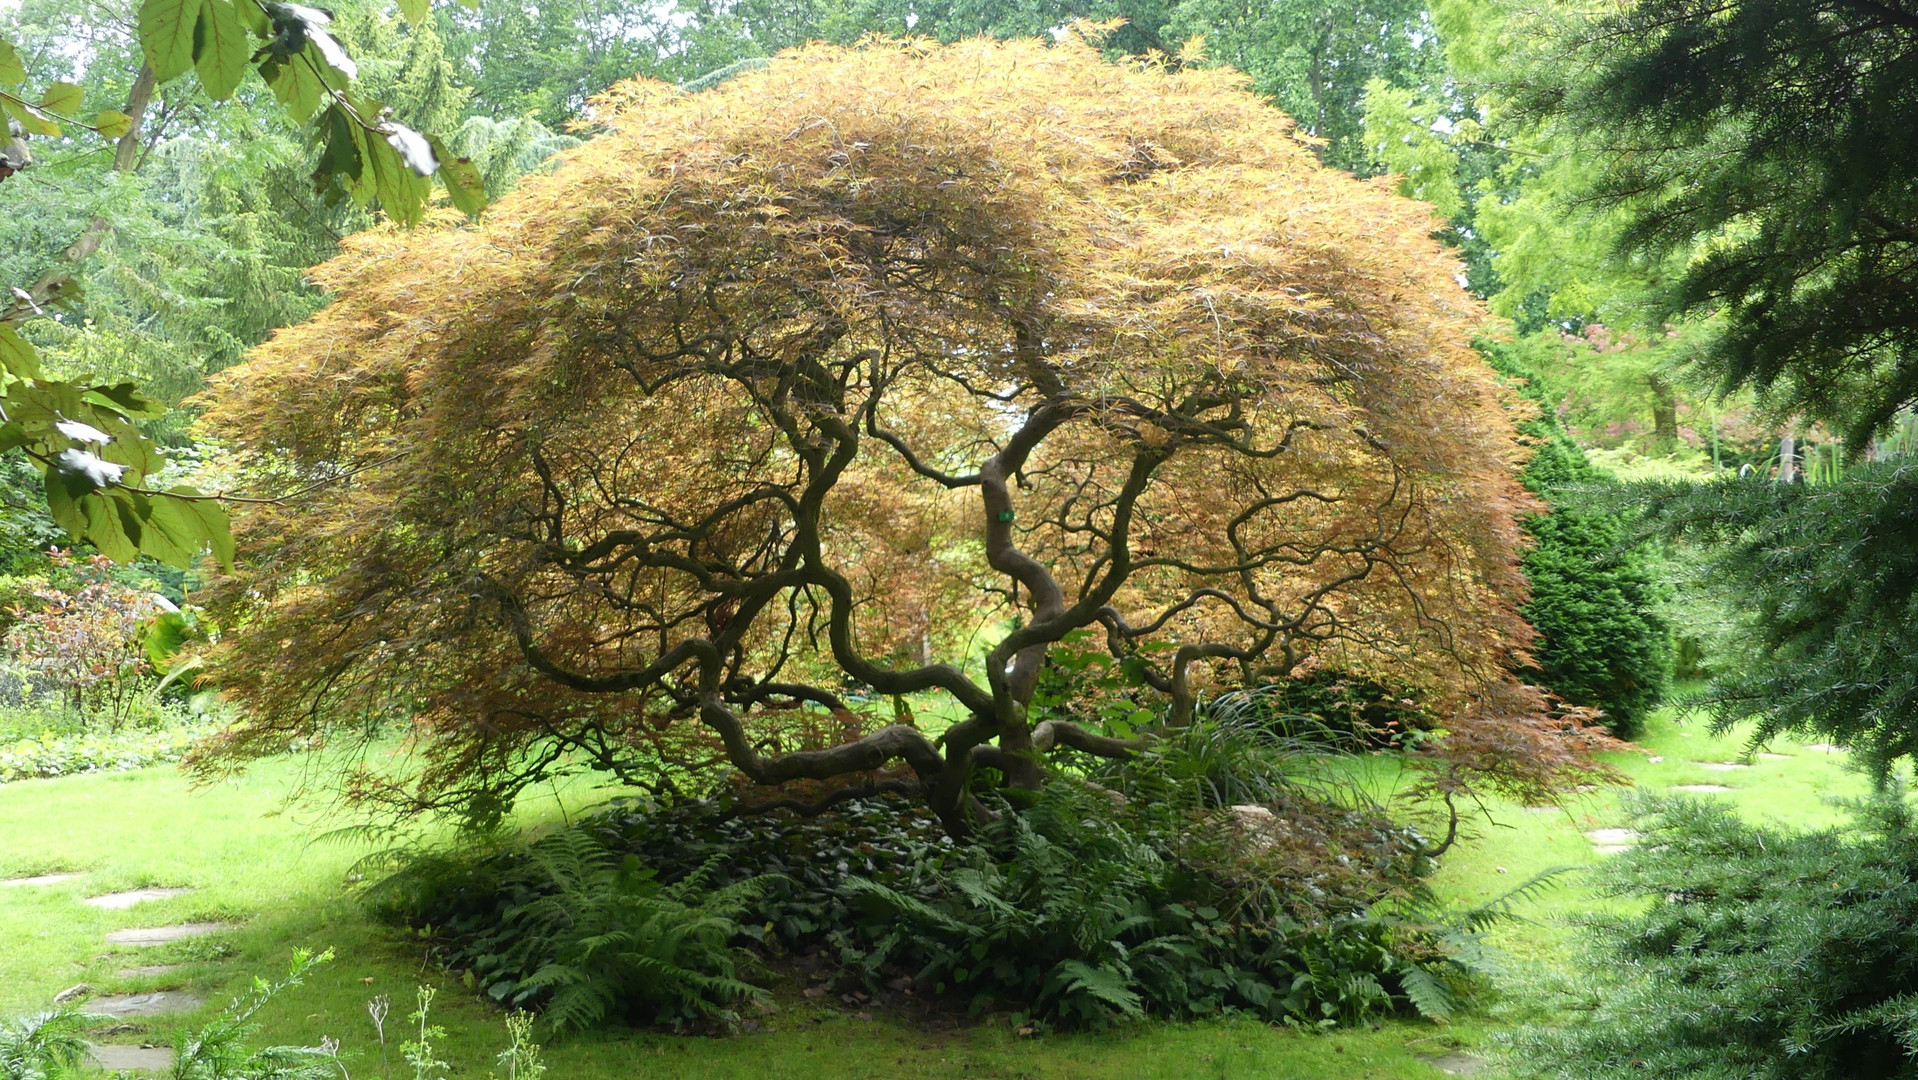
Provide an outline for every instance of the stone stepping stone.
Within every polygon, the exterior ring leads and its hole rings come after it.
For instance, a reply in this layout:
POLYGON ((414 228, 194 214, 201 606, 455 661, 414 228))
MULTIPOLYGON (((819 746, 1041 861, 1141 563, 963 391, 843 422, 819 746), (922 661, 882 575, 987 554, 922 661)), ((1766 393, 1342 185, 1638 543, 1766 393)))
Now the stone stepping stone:
POLYGON ((159 964, 157 965, 146 965, 120 969, 117 974, 122 978, 132 978, 158 976, 170 974, 182 970, 185 964, 159 964))
POLYGON ((1803 749, 1829 753, 1839 753, 1844 752, 1844 748, 1828 743, 1815 743, 1811 744, 1803 744, 1803 749))
POLYGON ((143 928, 133 928, 110 932, 106 936, 106 941, 111 944, 128 945, 143 947, 165 944, 186 938, 216 933, 233 928, 231 924, 216 922, 202 922, 143 928))
POLYGON ((0 887, 21 887, 49 885, 79 878, 82 874, 74 873, 54 873, 28 877, 0 880, 0 887))
POLYGON ((1484 1059, 1465 1053, 1454 1052, 1438 1056, 1420 1055, 1426 1062, 1439 1071, 1448 1075, 1467 1076, 1476 1075, 1486 1067, 1487 1063, 1484 1059))
POLYGON ((173 1050, 163 1047, 147 1047, 105 1044, 90 1044, 89 1049, 90 1056, 100 1067, 109 1071, 162 1072, 171 1070, 173 1063, 173 1050))
POLYGON ((179 991, 159 991, 150 993, 113 995, 96 998, 87 1003, 86 1010, 118 1018, 158 1016, 195 1011, 205 1005, 205 999, 197 995, 179 991))
POLYGON ((1600 854, 1606 855, 1619 853, 1632 848, 1639 836, 1634 830, 1623 828, 1602 828, 1587 831, 1585 834, 1594 845, 1596 851, 1600 854))
POLYGON ((103 909, 122 910, 144 902, 169 898, 191 892, 191 888, 145 888, 135 890, 106 894, 85 898, 82 902, 90 906, 103 909))
POLYGON ((1790 760, 1792 755, 1768 752, 1760 752, 1755 756, 1761 759, 1768 760, 1790 760))
POLYGON ((1751 768, 1750 764, 1737 762, 1695 762, 1697 766, 1708 771, 1727 772, 1742 770, 1751 768))
POLYGON ((1732 791, 1732 788, 1723 785, 1707 784, 1674 785, 1670 790, 1693 793, 1724 793, 1732 791))

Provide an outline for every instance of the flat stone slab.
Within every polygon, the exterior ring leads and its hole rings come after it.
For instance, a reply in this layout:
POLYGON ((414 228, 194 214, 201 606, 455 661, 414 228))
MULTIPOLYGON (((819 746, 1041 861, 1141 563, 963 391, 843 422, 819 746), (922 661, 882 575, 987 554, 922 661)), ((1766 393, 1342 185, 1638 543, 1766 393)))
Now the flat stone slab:
POLYGON ((191 888, 146 888, 135 890, 106 894, 86 898, 81 902, 97 908, 118 910, 130 908, 137 904, 149 901, 165 899, 191 892, 191 888))
POLYGON ((1761 759, 1768 760, 1790 760, 1793 755, 1768 752, 1761 752, 1755 755, 1755 756, 1761 759))
POLYGON ((145 1071, 158 1072, 169 1071, 173 1064, 173 1052, 170 1048, 158 1047, 146 1047, 106 1044, 91 1044, 89 1048, 90 1056, 101 1067, 110 1071, 145 1071))
POLYGON ((1751 768, 1750 764, 1737 762, 1696 762, 1697 767, 1710 771, 1725 772, 1737 771, 1751 768))
POLYGON ((1670 790, 1692 793, 1724 793, 1732 791, 1732 788, 1722 785, 1708 783, 1704 784, 1674 785, 1670 790))
POLYGON ((220 932, 232 928, 231 924, 215 922, 204 922, 155 927, 125 929, 111 932, 106 935, 106 941, 111 944, 130 945, 142 947, 160 945, 187 938, 220 932))
POLYGON ((55 884, 81 877, 79 873, 55 873, 12 879, 0 880, 0 887, 21 887, 47 885, 55 884))
POLYGON ((120 969, 117 974, 122 978, 131 978, 167 975, 182 970, 185 964, 159 964, 157 965, 146 965, 120 969))
POLYGON ((1425 1060, 1436 1069, 1449 1075, 1472 1076, 1483 1070, 1487 1064, 1485 1060, 1469 1054, 1453 1052, 1440 1056, 1424 1056, 1425 1060))
POLYGON ((1632 849, 1639 836, 1635 831, 1627 828, 1601 828, 1587 831, 1585 834, 1594 845, 1596 852, 1605 855, 1615 854, 1632 849))
POLYGON ((178 991, 159 991, 150 993, 103 996, 87 1002, 86 1010, 118 1018, 158 1016, 195 1011, 205 1005, 205 999, 197 995, 178 991))
POLYGON ((1803 744, 1803 749, 1822 752, 1833 753, 1837 753, 1844 752, 1844 748, 1828 743, 1814 743, 1812 744, 1803 744))

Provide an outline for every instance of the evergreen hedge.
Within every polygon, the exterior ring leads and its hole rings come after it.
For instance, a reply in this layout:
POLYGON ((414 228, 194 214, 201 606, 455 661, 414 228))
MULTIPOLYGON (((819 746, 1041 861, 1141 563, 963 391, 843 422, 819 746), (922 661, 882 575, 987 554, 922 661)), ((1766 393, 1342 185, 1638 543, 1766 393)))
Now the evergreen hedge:
POLYGON ((1533 593, 1522 613, 1539 632, 1534 670, 1525 673, 1573 704, 1602 709, 1606 726, 1619 737, 1633 737, 1670 687, 1672 631, 1659 610, 1661 588, 1650 567, 1651 553, 1632 539, 1621 513, 1579 493, 1615 483, 1593 466, 1564 430, 1532 372, 1509 346, 1482 346, 1492 366, 1541 407, 1539 417, 1520 425, 1521 432, 1537 441, 1535 456, 1520 479, 1551 509, 1522 523, 1534 543, 1521 562, 1533 593))

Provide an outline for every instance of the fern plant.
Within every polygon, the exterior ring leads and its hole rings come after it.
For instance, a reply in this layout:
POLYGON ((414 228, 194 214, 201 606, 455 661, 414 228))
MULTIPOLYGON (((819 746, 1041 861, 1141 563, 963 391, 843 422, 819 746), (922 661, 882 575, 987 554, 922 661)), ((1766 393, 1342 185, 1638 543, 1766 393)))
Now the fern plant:
POLYGON ((52 1080, 77 1075, 88 1048, 84 1036, 88 1018, 72 1008, 62 1008, 0 1023, 0 1080, 52 1080))
POLYGON ((737 918, 763 886, 763 879, 749 879, 710 891, 699 874, 665 887, 635 856, 618 857, 585 831, 563 829, 531 845, 528 861, 504 881, 505 889, 528 897, 508 907, 487 944, 497 948, 492 974, 507 985, 497 996, 516 1004, 543 1004, 543 1019, 555 1033, 586 1028, 613 1016, 679 1025, 687 1021, 729 1018, 736 1004, 763 996, 763 991, 738 977, 737 952, 729 942, 741 932, 737 918))
POLYGON ((1180 820, 1187 834, 1213 832, 1217 823, 1127 800, 1115 814, 1114 791, 1056 777, 1023 815, 1008 814, 998 848, 971 848, 948 857, 945 890, 927 899, 865 879, 847 883, 886 928, 863 958, 868 970, 905 963, 931 991, 971 994, 975 1007, 1012 1006, 1034 1020, 1066 1026, 1098 1026, 1147 1014, 1189 1018, 1235 1009, 1316 1027, 1356 1023, 1405 1006, 1442 1022, 1455 1007, 1455 988, 1485 972, 1477 932, 1501 914, 1497 906, 1448 917, 1429 893, 1410 889, 1308 923, 1265 901, 1264 895, 1201 861, 1177 855, 1167 846, 1180 820))

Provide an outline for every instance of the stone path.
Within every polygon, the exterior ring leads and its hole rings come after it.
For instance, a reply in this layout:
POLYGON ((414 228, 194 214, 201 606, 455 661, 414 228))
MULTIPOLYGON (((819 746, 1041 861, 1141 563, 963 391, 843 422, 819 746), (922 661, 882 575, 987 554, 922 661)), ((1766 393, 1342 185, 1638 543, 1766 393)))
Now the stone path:
POLYGON ((1749 769, 1751 765, 1739 762, 1695 762, 1698 767, 1709 771, 1728 772, 1749 769))
POLYGON ((1477 1074, 1486 1067, 1487 1061, 1472 1055, 1458 1052, 1454 1052, 1438 1056, 1419 1055, 1439 1071, 1449 1075, 1470 1076, 1477 1074))
POLYGON ((89 1049, 91 1058, 104 1069, 111 1071, 148 1071, 161 1072, 170 1070, 173 1063, 173 1051, 169 1048, 98 1044, 90 1044, 89 1049))
POLYGON ((0 887, 18 887, 35 886, 55 884, 81 877, 79 873, 53 873, 42 875, 12 879, 0 880, 0 887))
POLYGON ((202 922, 155 927, 126 929, 112 932, 106 935, 106 941, 111 944, 128 945, 143 947, 165 944, 186 938, 205 935, 231 929, 232 924, 216 922, 202 922))
POLYGON ((1590 839, 1599 854, 1608 855, 1630 850, 1640 836, 1634 830, 1623 828, 1602 828, 1587 831, 1585 835, 1590 839))
POLYGON ((120 969, 118 975, 123 978, 130 978, 165 975, 184 969, 185 964, 169 964, 147 965, 120 969))
POLYGON ((103 909, 120 910, 130 908, 137 904, 149 901, 169 898, 189 893, 193 890, 187 888, 146 888, 85 898, 82 902, 90 906, 103 909))
POLYGON ((1804 744, 1803 749, 1829 753, 1840 753, 1844 752, 1843 748, 1829 743, 1804 744))
POLYGON ((1790 760, 1792 755, 1768 752, 1760 752, 1755 756, 1761 759, 1770 760, 1790 760))
POLYGON ((87 1003, 85 1010, 119 1018, 160 1016, 197 1010, 205 1004, 205 998, 181 991, 158 991, 149 993, 112 995, 95 998, 87 1003))
POLYGON ((1693 793, 1726 793, 1735 789, 1722 785, 1705 783, 1707 784, 1674 785, 1670 790, 1693 793))

